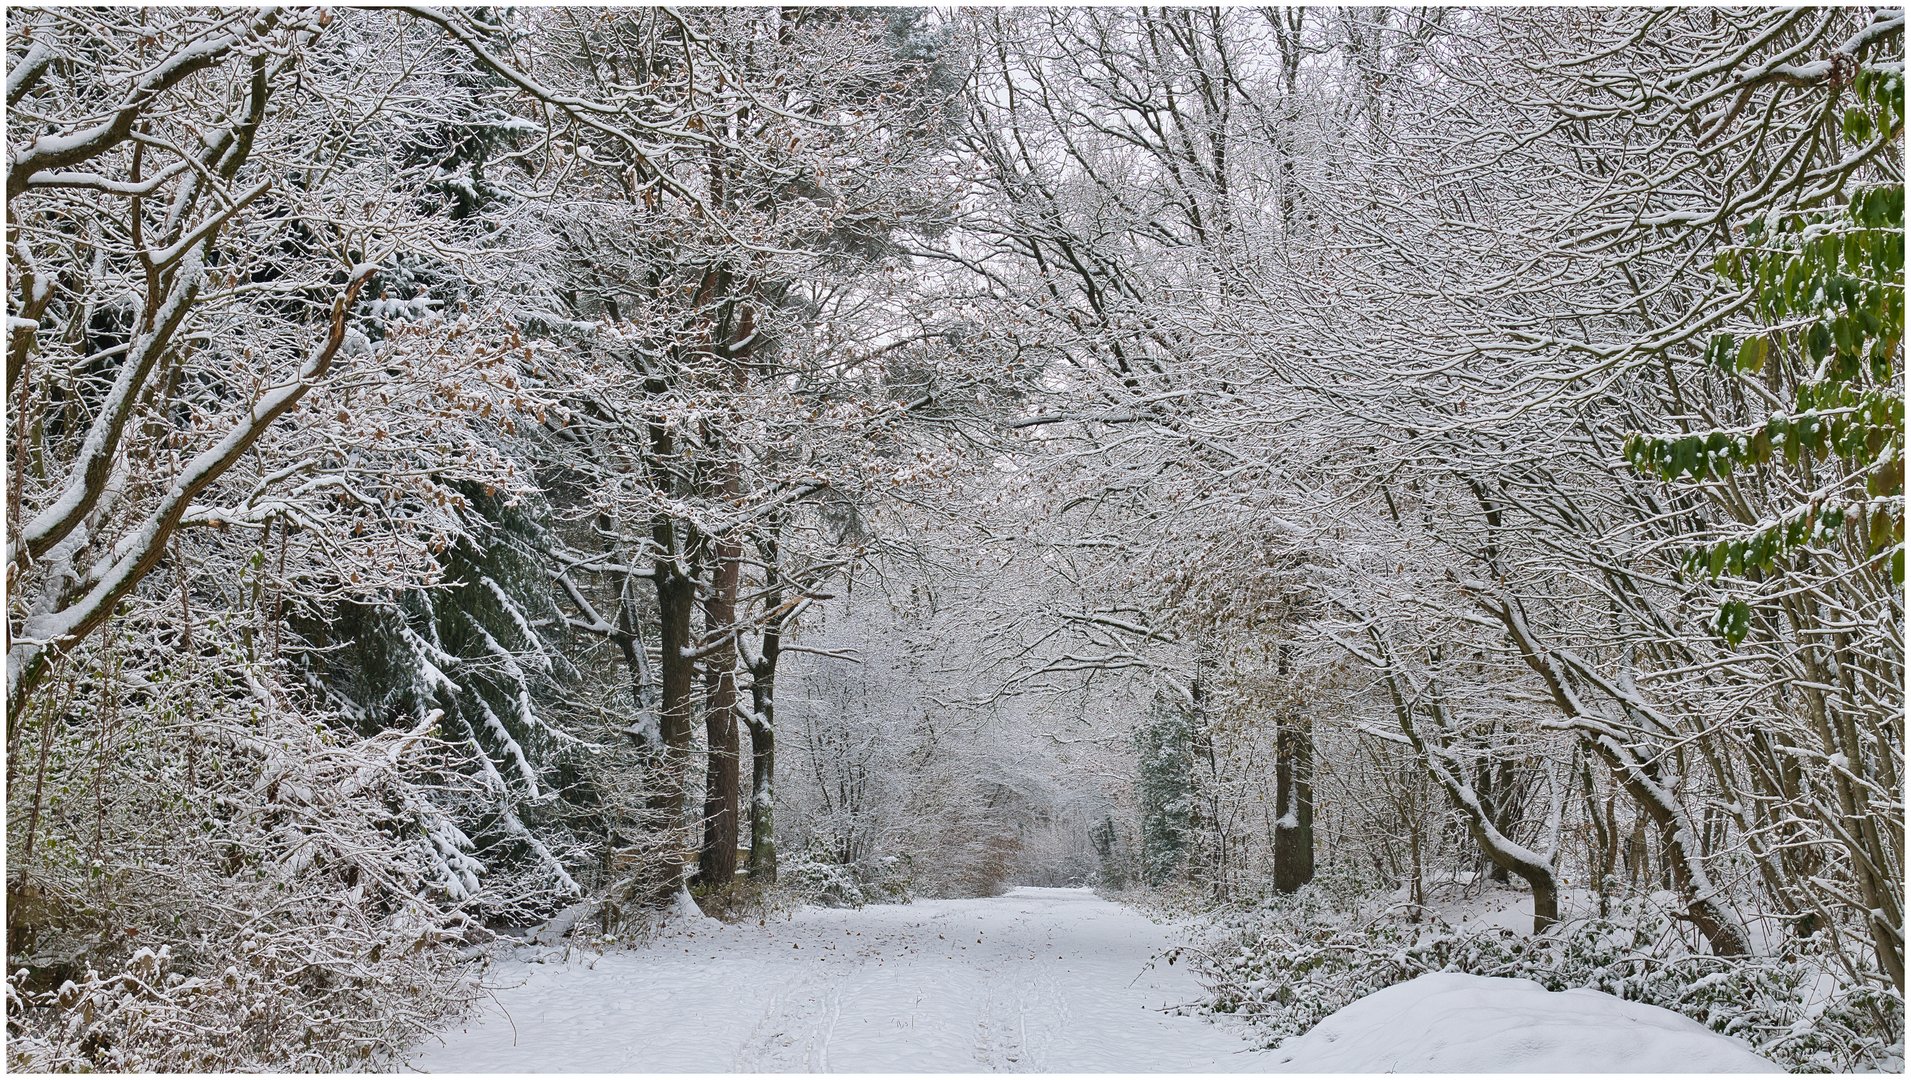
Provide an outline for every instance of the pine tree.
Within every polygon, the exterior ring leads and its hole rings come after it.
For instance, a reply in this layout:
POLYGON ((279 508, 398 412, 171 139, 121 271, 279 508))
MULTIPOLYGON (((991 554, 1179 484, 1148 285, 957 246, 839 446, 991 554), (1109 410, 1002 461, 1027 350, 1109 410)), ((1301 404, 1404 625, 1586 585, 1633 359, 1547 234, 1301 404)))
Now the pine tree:
POLYGON ((524 873, 550 886, 544 905, 579 893, 563 856, 571 841, 555 776, 565 754, 583 742, 549 718, 577 676, 539 627, 553 618, 549 565, 535 511, 480 492, 468 492, 470 532, 442 553, 443 583, 374 605, 346 604, 326 618, 297 622, 309 647, 302 654, 310 680, 338 702, 366 735, 440 711, 439 736, 470 751, 465 764, 479 775, 491 799, 485 805, 462 809, 461 835, 436 838, 442 863, 441 884, 454 900, 474 897, 487 874, 524 873))
POLYGON ((1194 728, 1191 715, 1163 693, 1158 695, 1146 719, 1136 730, 1135 741, 1138 757, 1137 801, 1141 812, 1141 871, 1145 883, 1159 886, 1176 878, 1184 867, 1194 836, 1194 728))

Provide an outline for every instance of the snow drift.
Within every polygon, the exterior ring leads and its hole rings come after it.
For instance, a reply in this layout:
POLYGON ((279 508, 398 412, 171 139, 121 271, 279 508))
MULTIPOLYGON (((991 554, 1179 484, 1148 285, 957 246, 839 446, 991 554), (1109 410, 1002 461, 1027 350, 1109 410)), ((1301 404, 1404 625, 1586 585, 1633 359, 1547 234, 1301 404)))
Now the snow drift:
POLYGON ((1441 972, 1427 974, 1376 992, 1331 1015, 1306 1034, 1284 1043, 1273 1064, 1275 1071, 1319 1073, 1362 1072, 1534 1072, 1746 1073, 1784 1071, 1751 1051, 1742 1041, 1721 1035, 1669 1010, 1583 989, 1552 993, 1532 981, 1441 972))

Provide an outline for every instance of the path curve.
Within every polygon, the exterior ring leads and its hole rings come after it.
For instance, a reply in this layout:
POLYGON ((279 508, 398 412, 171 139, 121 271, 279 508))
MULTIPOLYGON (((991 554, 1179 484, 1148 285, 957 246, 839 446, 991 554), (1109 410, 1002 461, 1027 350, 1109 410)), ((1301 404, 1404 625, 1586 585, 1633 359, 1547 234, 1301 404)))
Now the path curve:
POLYGON ((1162 1010, 1199 999, 1201 987, 1186 969, 1155 960, 1173 940, 1169 929, 1085 889, 1020 888, 996 898, 930 901, 847 910, 811 908, 758 925, 727 926, 707 919, 678 924, 644 948, 547 963, 505 962, 486 979, 501 989, 467 1021, 412 1054, 413 1070, 466 1072, 1021 1072, 1265 1071, 1272 1061, 1232 1027, 1162 1010))

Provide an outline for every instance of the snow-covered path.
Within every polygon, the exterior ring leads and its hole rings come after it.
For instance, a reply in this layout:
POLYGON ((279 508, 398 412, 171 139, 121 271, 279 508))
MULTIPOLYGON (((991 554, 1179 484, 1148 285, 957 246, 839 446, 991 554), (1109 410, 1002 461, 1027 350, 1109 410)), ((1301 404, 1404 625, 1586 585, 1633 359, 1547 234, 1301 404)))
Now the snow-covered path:
POLYGON ((1196 1001, 1200 987, 1185 968, 1150 962, 1171 941, 1168 929, 1086 890, 1021 888, 1000 897, 833 910, 810 908, 763 925, 726 926, 707 919, 679 925, 642 949, 610 952, 601 957, 503 966, 487 980, 505 985, 467 1024, 415 1052, 409 1065, 423 1071, 513 1072, 896 1071, 1263 1071, 1273 1061, 1229 1027, 1162 1012, 1162 1006, 1196 1001))

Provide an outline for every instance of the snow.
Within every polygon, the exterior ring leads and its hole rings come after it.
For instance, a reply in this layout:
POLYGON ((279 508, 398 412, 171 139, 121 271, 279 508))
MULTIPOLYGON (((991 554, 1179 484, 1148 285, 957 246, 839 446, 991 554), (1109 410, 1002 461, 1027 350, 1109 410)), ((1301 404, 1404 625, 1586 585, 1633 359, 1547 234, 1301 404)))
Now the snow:
POLYGON ((1746 1046, 1670 1011, 1585 989, 1553 993, 1528 980, 1436 972, 1372 993, 1274 1051, 1259 1050, 1232 1017, 1211 1022, 1167 1010, 1204 996, 1192 972, 1157 960, 1177 930, 1081 889, 1018 888, 1001 897, 842 909, 806 908, 756 924, 730 925, 703 916, 682 892, 663 930, 643 947, 598 952, 553 949, 547 935, 496 967, 486 981, 498 989, 465 1023, 412 1050, 409 1068, 437 1072, 1422 1072, 1780 1072, 1746 1046))
POLYGON ((705 915, 699 907, 687 887, 680 887, 673 897, 666 921, 680 927, 687 926, 693 932, 700 930, 707 931, 722 926, 720 922, 705 915))
POLYGON ((1753 1053, 1743 1042, 1714 1033, 1695 1022, 1664 1009, 1581 988, 1553 994, 1530 980, 1494 978, 1444 972, 1428 974, 1374 993, 1333 1014, 1306 1034, 1283 1043, 1273 1068, 1285 1072, 1598 1072, 1729 1073, 1782 1072, 1779 1066, 1753 1053))
POLYGON ((486 981, 502 985, 465 1026, 415 1050, 408 1065, 424 1071, 492 1072, 931 1071, 1265 1071, 1272 1060, 1236 1028, 1162 1010, 1202 998, 1200 983, 1185 967, 1154 962, 1156 952, 1174 943, 1174 930, 1082 889, 1019 888, 1001 897, 836 909, 807 908, 756 926, 679 917, 645 947, 570 957, 544 948, 503 963, 486 981))

